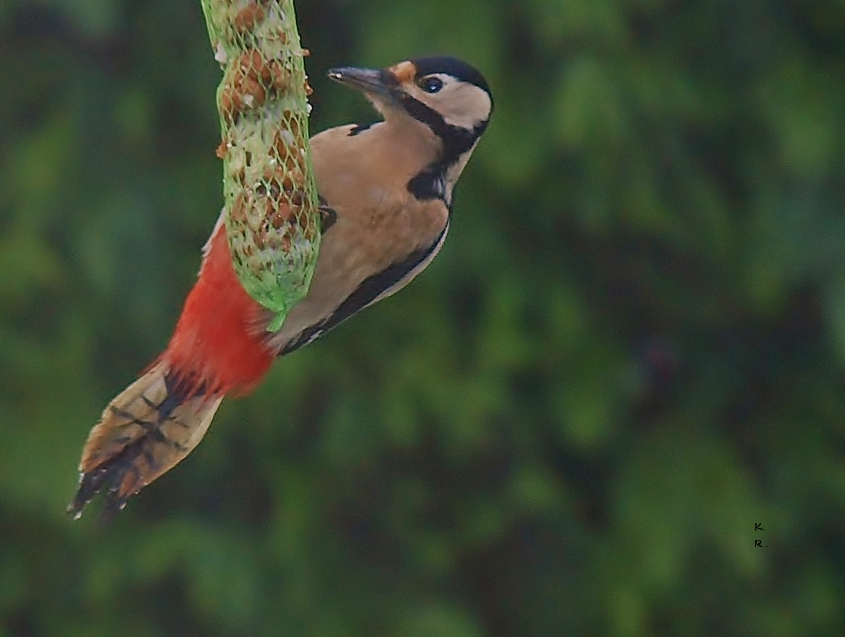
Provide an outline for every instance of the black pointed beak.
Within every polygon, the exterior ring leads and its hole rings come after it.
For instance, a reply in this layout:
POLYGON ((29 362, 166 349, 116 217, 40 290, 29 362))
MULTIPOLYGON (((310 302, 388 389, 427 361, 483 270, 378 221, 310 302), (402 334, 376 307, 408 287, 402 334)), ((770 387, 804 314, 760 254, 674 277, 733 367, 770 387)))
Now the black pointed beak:
POLYGON ((339 83, 372 95, 384 97, 390 97, 392 87, 396 82, 392 75, 384 70, 365 69, 350 67, 341 67, 328 70, 329 78, 339 83))

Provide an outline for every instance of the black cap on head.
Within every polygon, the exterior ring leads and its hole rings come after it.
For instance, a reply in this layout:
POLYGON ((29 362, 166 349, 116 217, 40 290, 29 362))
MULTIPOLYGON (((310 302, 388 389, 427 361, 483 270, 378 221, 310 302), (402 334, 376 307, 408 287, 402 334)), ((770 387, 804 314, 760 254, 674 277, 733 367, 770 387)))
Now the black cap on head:
POLYGON ((436 73, 444 73, 452 76, 459 80, 467 82, 475 85, 482 89, 492 96, 489 86, 486 80, 478 70, 466 63, 453 57, 447 56, 429 56, 425 57, 414 58, 410 60, 416 67, 418 76, 423 76, 436 73))

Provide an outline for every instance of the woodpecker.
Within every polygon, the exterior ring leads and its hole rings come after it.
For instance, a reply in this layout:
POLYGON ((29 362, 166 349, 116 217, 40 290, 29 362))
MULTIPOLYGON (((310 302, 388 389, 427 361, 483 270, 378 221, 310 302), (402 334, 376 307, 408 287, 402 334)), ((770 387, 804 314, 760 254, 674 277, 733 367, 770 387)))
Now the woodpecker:
POLYGON ((372 125, 353 124, 325 130, 311 138, 312 161, 320 196, 327 204, 323 220, 323 235, 313 278, 306 297, 293 307, 277 333, 266 330, 274 316, 244 292, 233 269, 222 214, 205 246, 198 279, 187 298, 168 347, 135 382, 114 398, 88 436, 80 464, 80 484, 67 512, 79 517, 85 505, 101 490, 107 491, 104 513, 123 508, 128 499, 183 459, 202 439, 224 397, 248 394, 268 371, 273 361, 311 342, 357 312, 397 292, 425 269, 442 247, 449 228, 454 187, 490 119, 494 104, 490 88, 479 70, 453 57, 420 57, 378 70, 346 67, 329 70, 330 79, 364 93, 384 119, 372 125))

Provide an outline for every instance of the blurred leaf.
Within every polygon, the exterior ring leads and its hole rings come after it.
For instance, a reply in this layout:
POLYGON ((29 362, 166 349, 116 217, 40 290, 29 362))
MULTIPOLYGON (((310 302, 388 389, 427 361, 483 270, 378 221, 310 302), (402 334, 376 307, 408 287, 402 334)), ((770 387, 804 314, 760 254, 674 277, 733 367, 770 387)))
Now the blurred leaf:
POLYGON ((404 617, 400 622, 395 634, 402 637, 427 637, 433 635, 448 635, 458 637, 479 637, 483 634, 480 629, 473 621, 470 615, 458 608, 430 603, 406 612, 404 617))
POLYGON ((59 0, 36 0, 40 3, 60 11, 68 16, 76 27, 87 36, 92 37, 110 35, 117 25, 120 7, 120 3, 116 0, 73 0, 69 2, 63 2, 59 0))
POLYGON ((560 81, 555 101, 556 125, 554 131, 557 137, 567 148, 581 150, 595 143, 608 143, 622 138, 628 127, 623 107, 620 100, 619 89, 607 65, 600 60, 584 56, 570 64, 560 81))

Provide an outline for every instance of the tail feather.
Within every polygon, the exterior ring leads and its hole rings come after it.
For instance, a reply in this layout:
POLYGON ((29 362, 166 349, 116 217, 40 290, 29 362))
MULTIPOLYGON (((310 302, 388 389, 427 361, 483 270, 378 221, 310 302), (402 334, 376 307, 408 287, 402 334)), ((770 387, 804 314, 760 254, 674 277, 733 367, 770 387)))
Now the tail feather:
POLYGON ((108 484, 108 493, 105 506, 106 512, 123 508, 127 500, 186 457, 202 439, 222 400, 223 395, 209 395, 173 374, 165 362, 159 362, 117 396, 106 408, 99 423, 92 429, 85 445, 80 466, 80 485, 67 511, 79 518, 85 505, 108 484))

